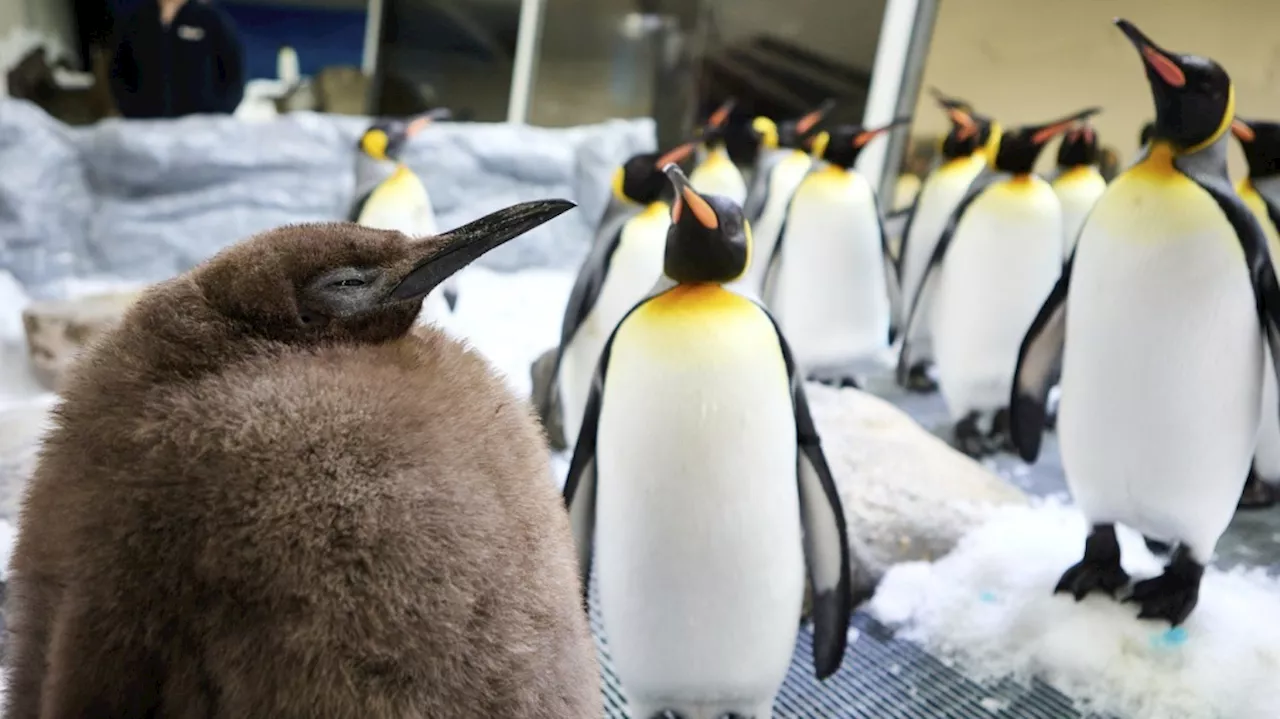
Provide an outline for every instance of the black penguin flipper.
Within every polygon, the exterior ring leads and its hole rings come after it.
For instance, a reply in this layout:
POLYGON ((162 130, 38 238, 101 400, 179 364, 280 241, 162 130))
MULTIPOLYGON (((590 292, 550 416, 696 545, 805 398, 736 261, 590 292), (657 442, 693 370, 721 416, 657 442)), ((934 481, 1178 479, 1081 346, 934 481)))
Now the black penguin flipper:
MULTIPOLYGON (((899 302, 903 302, 901 285, 899 280, 900 274, 899 264, 892 254, 883 216, 877 208, 876 215, 881 241, 881 246, 886 278, 886 290, 890 298, 897 297, 899 302)), ((897 312, 893 312, 891 307, 888 341, 889 345, 893 343, 899 330, 897 312)))
POLYGON ((1048 393, 1059 376, 1065 339, 1067 298, 1075 252, 1063 266, 1061 275, 1033 321, 1020 346, 1013 380, 1010 404, 1010 433, 1012 442, 1025 462, 1032 463, 1038 456, 1046 423, 1048 393))
POLYGON ((743 205, 743 215, 747 223, 752 226, 758 223, 768 200, 771 175, 779 161, 775 160, 763 166, 757 168, 743 205))
MULTIPOLYGON (((918 191, 907 211, 907 216, 903 226, 902 235, 900 239, 897 261, 895 267, 899 283, 901 282, 902 262, 906 256, 908 239, 915 219, 920 197, 920 193, 918 191)), ((924 187, 922 182, 921 191, 924 187)), ((902 301, 906 301, 905 297, 902 301)))
POLYGON ((913 327, 921 311, 922 300, 935 280, 936 272, 940 267, 957 229, 966 211, 979 196, 1000 176, 996 172, 984 175, 979 175, 970 185, 964 197, 952 212, 923 272, 910 306, 906 321, 900 329, 903 340, 896 371, 896 378, 899 385, 906 386, 910 366, 909 344, 913 327))
MULTIPOLYGON (((1280 286, 1272 263, 1265 233, 1258 219, 1237 195, 1225 176, 1198 172, 1179 166, 1176 161, 1174 165, 1212 196, 1231 224, 1243 250, 1255 297, 1260 325, 1271 351, 1274 370, 1280 382, 1280 286)), ((1268 202, 1268 213, 1273 219, 1275 215, 1268 202)), ((1271 410, 1280 413, 1280 406, 1271 410)))
POLYGON ((781 269, 780 265, 782 248, 786 237, 793 203, 793 200, 788 202, 787 207, 780 225, 776 240, 772 249, 761 284, 761 298, 767 306, 773 303, 772 295, 777 279, 777 275, 781 269))
POLYGON ((608 366, 611 356, 612 345, 618 330, 632 313, 657 294, 638 303, 620 320, 603 347, 592 382, 581 425, 563 490, 563 496, 570 518, 570 522, 578 557, 584 604, 586 609, 590 584, 596 514, 597 465, 596 461, 597 433, 608 366))
POLYGON ((377 186, 375 186, 356 200, 349 211, 346 221, 354 223, 358 222, 363 211, 377 186))
MULTIPOLYGON (((612 257, 618 247, 626 220, 635 214, 615 213, 614 220, 616 227, 612 233, 598 237, 578 271, 563 316, 559 342, 550 374, 553 393, 558 385, 559 372, 563 354, 577 330, 593 308, 602 290, 612 257)), ((603 225, 603 230, 613 225, 603 225)), ((604 222, 608 222, 609 211, 604 222)))
POLYGON ((797 474, 806 561, 812 592, 812 616, 814 624, 813 659, 816 678, 825 679, 840 669, 847 646, 847 634, 853 611, 851 567, 848 531, 843 506, 809 409, 801 375, 780 327, 765 308, 757 304, 773 324, 788 374, 793 400, 798 443, 797 474))

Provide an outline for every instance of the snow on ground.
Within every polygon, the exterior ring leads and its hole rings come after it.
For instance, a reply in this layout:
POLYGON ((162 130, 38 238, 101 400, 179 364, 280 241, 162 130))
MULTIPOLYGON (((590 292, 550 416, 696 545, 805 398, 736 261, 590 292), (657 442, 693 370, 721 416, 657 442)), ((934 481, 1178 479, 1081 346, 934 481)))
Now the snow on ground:
MULTIPOLYGON (((1003 509, 964 539, 951 554, 933 563, 914 562, 890 569, 869 608, 882 621, 900 627, 899 634, 954 662, 954 667, 978 681, 1038 676, 1094 712, 1135 719, 1275 719, 1280 705, 1280 629, 1280 583, 1260 571, 1207 569, 1198 606, 1182 627, 1170 630, 1168 623, 1137 619, 1138 607, 1095 594, 1078 603, 1068 596, 1051 594, 1062 572, 1081 558, 1086 529, 1083 517, 1073 508, 1054 501, 1031 507, 1003 509)), ((1136 533, 1120 528, 1124 566, 1136 580, 1158 575, 1162 567, 1136 533)))

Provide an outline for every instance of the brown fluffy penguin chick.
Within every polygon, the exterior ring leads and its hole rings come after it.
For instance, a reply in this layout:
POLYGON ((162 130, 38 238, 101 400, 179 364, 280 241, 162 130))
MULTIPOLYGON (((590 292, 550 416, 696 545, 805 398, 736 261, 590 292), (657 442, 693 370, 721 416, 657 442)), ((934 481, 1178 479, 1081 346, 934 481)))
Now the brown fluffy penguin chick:
POLYGON ((480 357, 434 329, 413 327, 422 299, 430 289, 480 254, 573 207, 556 200, 511 207, 445 235, 414 242, 402 235, 345 224, 294 225, 254 237, 142 295, 117 329, 88 350, 69 381, 25 496, 10 577, 8 705, 4 716, 16 719, 446 719, 599 718, 602 705, 595 654, 584 614, 569 525, 551 476, 544 443, 530 412, 480 357))

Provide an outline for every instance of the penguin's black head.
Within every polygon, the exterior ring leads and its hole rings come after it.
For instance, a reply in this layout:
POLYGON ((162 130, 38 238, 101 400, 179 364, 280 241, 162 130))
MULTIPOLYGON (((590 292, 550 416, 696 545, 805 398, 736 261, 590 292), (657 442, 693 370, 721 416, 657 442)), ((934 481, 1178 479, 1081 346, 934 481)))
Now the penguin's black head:
POLYGON ((894 128, 910 123, 910 117, 896 119, 883 126, 871 129, 865 129, 858 125, 840 125, 818 134, 813 141, 813 154, 818 158, 843 169, 851 169, 865 146, 874 138, 894 128))
POLYGON ((772 150, 780 148, 798 150, 804 150, 807 141, 818 129, 825 116, 833 109, 836 103, 833 99, 828 99, 815 109, 798 118, 783 121, 775 125, 768 117, 757 117, 753 122, 752 128, 761 140, 761 146, 772 150))
POLYGON ((706 122, 701 128, 699 134, 699 140, 708 147, 723 143, 728 122, 737 101, 733 98, 729 98, 716 109, 708 118, 706 122))
POLYGON ((378 120, 365 131, 358 142, 358 149, 373 160, 398 162, 406 143, 433 122, 450 118, 451 114, 447 108, 437 108, 426 113, 410 119, 391 118, 378 120))
POLYGON ((668 231, 664 257, 664 274, 679 283, 724 283, 736 280, 744 273, 750 261, 751 249, 750 229, 744 219, 741 207, 730 199, 716 195, 703 195, 694 190, 679 167, 673 163, 666 166, 665 171, 674 189, 675 197, 672 207, 672 223, 668 231))
POLYGON ((1100 159, 1100 152, 1096 132, 1088 122, 1082 122, 1073 127, 1064 134, 1058 150, 1057 161, 1058 166, 1064 168, 1097 165, 1100 159))
POLYGON ((1267 121, 1245 120, 1238 117, 1232 121, 1231 130, 1242 146, 1248 166, 1250 179, 1260 179, 1280 175, 1280 123, 1267 121))
POLYGON ((646 206, 670 195, 670 184, 663 170, 667 164, 684 162, 693 152, 697 143, 689 142, 675 147, 664 154, 652 153, 644 153, 633 156, 615 171, 612 184, 614 196, 619 200, 631 202, 646 206))
POLYGON ((1064 118, 1049 123, 1019 127, 1004 133, 1000 137, 994 163, 995 169, 1017 175, 1030 174, 1041 152, 1049 140, 1065 131, 1075 123, 1099 112, 1101 108, 1090 108, 1064 118))
POLYGON ((1155 126, 1154 122, 1149 121, 1142 126, 1140 133, 1140 141, 1139 146, 1144 147, 1151 141, 1154 131, 1155 126))
POLYGON ((1116 19, 1115 23, 1141 54, 1157 111, 1151 140, 1167 142, 1177 153, 1195 152, 1213 143, 1227 131, 1234 114, 1234 91, 1232 83, 1224 69, 1211 59, 1193 55, 1169 52, 1156 45, 1132 24, 1125 20, 1116 19))
POLYGON ((286 226, 257 235, 224 250, 191 272, 202 299, 222 322, 227 339, 262 340, 304 345, 336 341, 383 342, 407 333, 419 313, 424 297, 443 281, 485 253, 575 207, 565 199, 524 203, 499 210, 471 223, 436 236, 412 239, 398 232, 373 229, 351 223, 318 223, 286 226))

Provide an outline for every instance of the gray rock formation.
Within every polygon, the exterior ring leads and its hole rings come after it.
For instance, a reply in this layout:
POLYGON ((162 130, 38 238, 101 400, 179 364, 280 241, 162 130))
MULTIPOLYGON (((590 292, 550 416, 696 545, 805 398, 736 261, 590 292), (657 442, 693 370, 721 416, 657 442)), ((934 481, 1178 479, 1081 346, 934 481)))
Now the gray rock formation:
MULTIPOLYGON (((56 296, 56 282, 70 276, 108 275, 148 283, 182 272, 227 245, 256 232, 291 222, 344 219, 352 198, 355 143, 369 119, 298 112, 267 122, 246 123, 231 117, 194 116, 174 121, 108 120, 86 128, 69 128, 26 101, 0 99, 0 210, 0 267, 10 270, 34 297, 56 296)), ((585 254, 607 197, 610 173, 629 156, 654 147, 653 121, 640 119, 554 129, 508 124, 440 123, 417 137, 406 150, 404 161, 421 176, 431 195, 441 227, 456 226, 511 203, 553 196, 578 201, 581 209, 485 256, 479 263, 497 269, 574 266, 585 254)))

